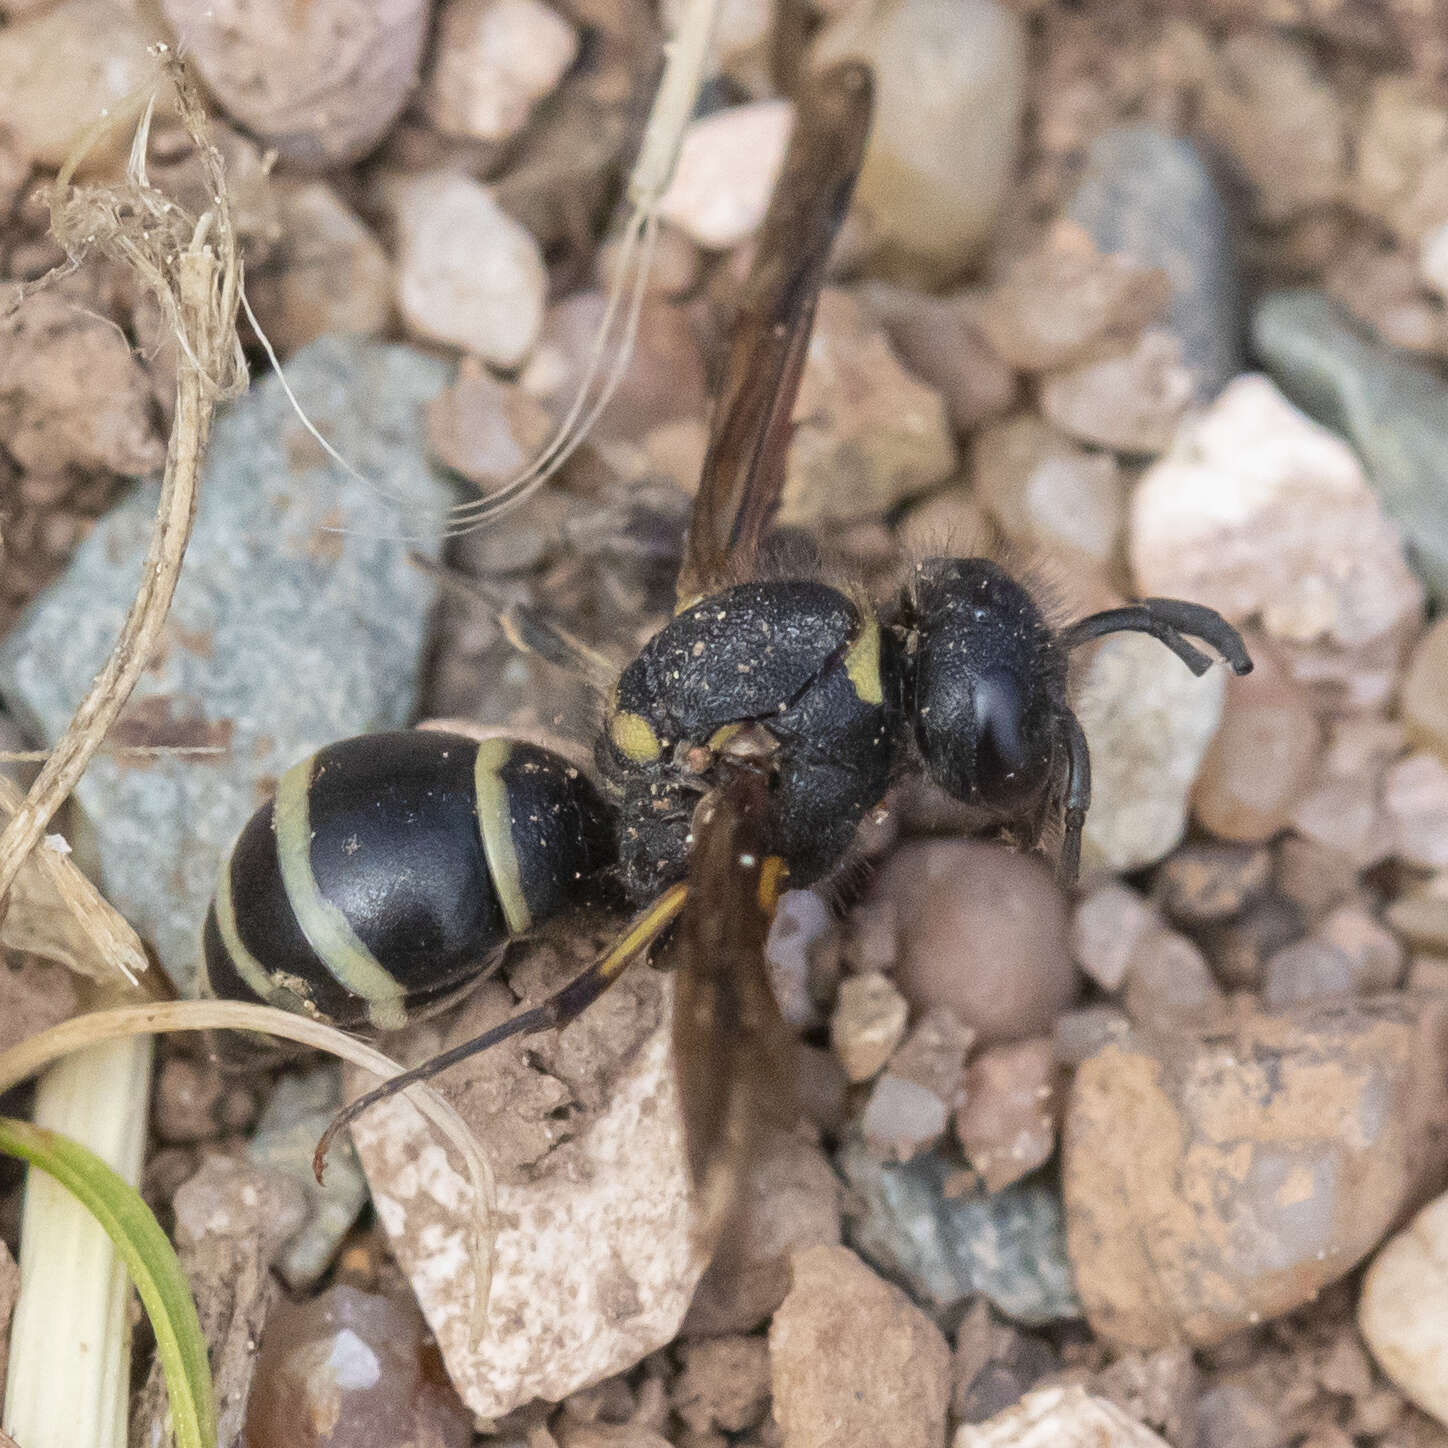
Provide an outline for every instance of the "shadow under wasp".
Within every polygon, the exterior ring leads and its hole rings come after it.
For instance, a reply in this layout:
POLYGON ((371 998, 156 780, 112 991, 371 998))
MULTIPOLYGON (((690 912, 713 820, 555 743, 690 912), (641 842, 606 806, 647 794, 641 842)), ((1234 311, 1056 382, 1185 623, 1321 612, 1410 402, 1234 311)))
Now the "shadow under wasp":
MULTIPOLYGON (((1200 675, 1212 662, 1187 636, 1209 643, 1240 674, 1252 667, 1239 635, 1212 609, 1178 600, 1148 599, 1053 628, 1021 581, 988 558, 935 557, 916 561, 897 597, 877 605, 860 590, 784 565, 770 546, 795 400, 830 245, 848 206, 869 129, 873 85, 866 67, 847 62, 801 82, 795 130, 740 304, 676 587, 678 610, 613 682, 594 755, 599 784, 561 756, 531 743, 416 731, 361 737, 329 746, 296 766, 242 832, 222 873, 203 939, 207 982, 212 993, 304 1011, 343 1024, 392 1028, 478 979, 501 945, 588 898, 620 899, 640 913, 608 950, 551 998, 359 1097, 337 1116, 324 1141, 374 1103, 511 1037, 566 1025, 668 935, 663 963, 676 971, 675 1053, 691 1167, 706 1207, 733 1178, 757 1123, 787 1098, 791 1044, 764 970, 764 943, 780 889, 826 878, 846 854, 859 822, 908 767, 1032 845, 1060 822, 1059 877, 1074 881, 1090 791, 1090 752, 1068 697, 1067 658, 1077 646, 1120 630, 1147 632, 1200 675)), ((563 630, 531 618, 532 646, 566 656, 572 644, 563 630)))

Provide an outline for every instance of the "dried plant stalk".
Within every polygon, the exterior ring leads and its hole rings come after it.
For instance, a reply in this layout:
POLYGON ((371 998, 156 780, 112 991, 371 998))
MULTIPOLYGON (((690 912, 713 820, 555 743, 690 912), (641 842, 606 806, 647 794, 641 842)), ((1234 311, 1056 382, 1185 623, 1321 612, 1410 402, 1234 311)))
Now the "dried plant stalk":
POLYGON ((210 184, 214 207, 195 221, 148 182, 145 157, 151 111, 148 103, 132 151, 125 184, 116 188, 69 185, 83 152, 74 153, 58 177, 52 199, 52 230, 68 255, 67 271, 95 251, 126 264, 158 301, 177 339, 178 353, 175 420, 170 440, 156 519, 137 594, 111 654, 25 798, 0 834, 0 901, 6 899, 24 863, 119 714, 156 647, 175 588, 195 512, 200 467, 217 401, 245 386, 246 369, 234 323, 242 285, 242 261, 228 202, 221 155, 207 139, 205 111, 179 60, 165 46, 156 47, 160 62, 175 88, 178 111, 199 152, 210 184))
MULTIPOLYGON (((114 984, 118 972, 133 987, 149 965, 139 936, 65 853, 44 842, 25 859, 16 878, 7 910, 0 920, 0 946, 39 955, 104 984, 114 984)), ((14 815, 24 796, 12 782, 0 774, 0 811, 14 815)))

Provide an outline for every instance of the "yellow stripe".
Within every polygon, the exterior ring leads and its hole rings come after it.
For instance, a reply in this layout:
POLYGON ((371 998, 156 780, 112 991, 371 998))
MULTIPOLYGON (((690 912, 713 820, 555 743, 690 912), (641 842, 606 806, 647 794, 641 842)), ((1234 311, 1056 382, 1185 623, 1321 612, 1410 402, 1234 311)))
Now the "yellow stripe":
POLYGON ((258 997, 267 1003, 296 1011, 304 1009, 302 1000, 274 981, 241 940, 236 920, 231 880, 231 859, 229 855, 221 867, 214 902, 217 927, 221 942, 240 978, 258 997))
POLYGON ((637 764, 646 764, 657 760, 662 752, 662 745, 650 722, 639 714, 627 711, 617 711, 609 717, 607 728, 610 739, 626 758, 637 764))
POLYGON ((512 812, 507 787, 500 774, 512 752, 512 742, 503 738, 492 738, 478 744, 475 766, 476 812, 486 860, 493 884, 499 898, 510 934, 522 935, 532 928, 532 917, 522 887, 520 871, 512 831, 512 812))
POLYGON ((378 1029, 399 1029, 406 1021, 403 986, 385 970, 355 933, 339 908, 321 896, 309 858, 312 836, 309 817, 309 797, 313 760, 309 758, 286 772, 279 783, 273 810, 273 825, 280 869, 287 898, 303 933, 318 958, 342 987, 368 1004, 368 1018, 378 1029))
POLYGON ((847 650, 844 661, 846 672, 858 697, 867 704, 880 705, 883 701, 883 690, 880 666, 880 638, 878 622, 872 612, 865 611, 864 616, 864 628, 847 650))

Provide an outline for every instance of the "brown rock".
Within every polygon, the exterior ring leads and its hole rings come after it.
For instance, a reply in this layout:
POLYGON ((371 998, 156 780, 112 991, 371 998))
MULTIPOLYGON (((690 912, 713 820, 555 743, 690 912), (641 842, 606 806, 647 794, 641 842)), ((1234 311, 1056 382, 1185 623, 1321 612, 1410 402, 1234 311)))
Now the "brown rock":
POLYGON ((885 327, 891 343, 910 371, 941 395, 956 433, 964 436, 985 421, 1006 411, 1017 393, 1014 371, 993 349, 979 321, 981 297, 972 290, 937 296, 882 282, 872 282, 859 289, 858 297, 885 327))
POLYGON ((975 1034, 943 1006, 928 1011, 893 1056, 886 1071, 876 1081, 861 1117, 862 1132, 874 1153, 903 1161, 934 1145, 943 1136, 952 1110, 960 1103, 965 1058, 975 1034))
POLYGON ((781 505, 780 522, 809 527, 825 519, 840 520, 878 516, 896 503, 945 479, 957 465, 956 451, 942 398, 906 371, 892 352, 884 331, 848 293, 827 286, 820 296, 814 331, 794 413, 796 429, 787 464, 788 476, 781 505))
POLYGON ((841 1234, 840 1183, 820 1149, 795 1136, 776 1132, 767 1137, 751 1163, 731 1231, 697 1289, 682 1331, 687 1335, 708 1337, 753 1330, 772 1314, 789 1292, 791 1255, 805 1248, 839 1243, 841 1234))
POLYGON ((1404 895, 1391 902, 1386 912, 1386 922, 1412 946, 1439 952, 1448 952, 1448 877, 1441 876, 1419 891, 1404 895))
POLYGON ((1047 1341, 996 1319, 984 1298, 975 1298, 957 1330, 952 1366, 953 1378, 952 1416, 967 1423, 980 1423, 1017 1402, 1039 1379, 1060 1369, 1060 1359, 1047 1341))
POLYGON ((1217 978, 1229 989, 1257 989, 1266 961, 1278 951, 1302 938, 1306 930, 1305 912, 1298 903, 1284 894, 1272 894, 1249 908, 1242 916, 1225 924, 1209 928, 1203 933, 1202 942, 1217 978))
POLYGON ((955 1131, 973 1167, 982 1175, 988 1192, 997 1192, 1047 1161, 1054 1150, 1060 1081, 1053 1043, 1046 1037, 986 1049, 971 1062, 967 1075, 965 1104, 955 1112, 955 1131))
POLYGON ((1067 1116, 1064 1178, 1068 1241, 1075 1282, 1092 1328, 1109 1338, 1144 1349, 1181 1341, 1204 1346, 1302 1304, 1361 1260, 1442 1160, 1442 1017, 1398 999, 1341 1008, 1319 1007, 1284 1016, 1247 1016, 1233 1032, 1217 1035, 1141 1034, 1109 1047, 1078 1069, 1067 1116))
POLYGON ((769 1348, 765 1338, 733 1335, 687 1342, 681 1346, 683 1368, 670 1393, 674 1409, 694 1433, 703 1433, 715 1427, 731 1433, 743 1432, 755 1426, 762 1419, 770 1398, 769 1348))
POLYGON ((519 473, 540 453, 554 430, 547 410, 517 385, 499 381, 474 358, 463 358, 453 383, 426 406, 428 443, 440 462, 485 490, 498 487, 519 473))
POLYGON ((1390 721, 1370 717, 1340 719, 1331 726, 1327 748, 1315 773, 1313 784, 1293 808, 1291 822, 1295 829, 1313 842, 1353 861, 1360 870, 1392 853, 1397 842, 1395 824, 1385 810, 1384 781, 1389 764, 1399 755, 1405 738, 1399 725, 1390 721))
POLYGON ((47 476, 60 476, 70 467, 103 468, 126 475, 142 475, 161 467, 165 450, 157 429, 146 373, 115 326, 53 290, 36 294, 0 325, 0 440, 22 468, 47 476))
POLYGON ((1146 932, 1138 941, 1128 963, 1124 1003, 1131 1019, 1138 1025, 1163 1026, 1212 1020, 1223 999, 1200 948, 1188 937, 1163 926, 1146 932))
POLYGON ((876 879, 871 898, 893 901, 898 922, 899 956, 895 980, 906 997, 920 1009, 947 1006, 987 1044, 1048 1032, 1057 1013, 1072 1003, 1079 987, 1069 954, 1065 900, 1042 860, 994 844, 956 840, 930 840, 911 842, 894 851, 876 879))
POLYGON ((224 1090, 224 1084, 215 1065, 172 1055, 162 1067, 156 1082, 153 1110, 156 1133, 165 1142, 191 1142, 205 1140, 218 1134, 217 1110, 224 1090))
POLYGON ((1106 991, 1115 992, 1124 984, 1132 956, 1143 937, 1161 924, 1157 911, 1135 891, 1118 882, 1112 881, 1098 887, 1079 901, 1072 916, 1071 943, 1073 957, 1087 975, 1106 991))
POLYGON ((1406 964, 1406 956, 1402 944, 1368 910, 1354 903, 1345 903, 1332 911, 1317 929, 1317 937, 1345 954, 1353 964, 1353 970, 1360 992, 1369 993, 1393 989, 1399 984, 1406 964))
POLYGON ((1436 752, 1441 759, 1448 760, 1448 616, 1433 623, 1419 641, 1412 653, 1402 685, 1399 703, 1400 717, 1413 742, 1436 752))
POLYGON ((577 32, 562 16, 539 0, 447 0, 438 13, 435 60, 422 92, 422 108, 434 127, 445 134, 491 143, 505 142, 523 129, 534 106, 554 89, 574 60, 579 44, 577 32))
POLYGON ((856 1083, 869 1080, 880 1071, 904 1036, 909 1014, 909 1005, 890 979, 878 971, 848 977, 842 982, 830 1023, 831 1045, 849 1080, 856 1083))
POLYGON ((1132 455, 1156 454, 1168 447, 1179 419, 1194 393, 1194 375, 1181 361, 1181 343, 1175 335, 1157 328, 1147 329, 1130 349, 1113 356, 1083 362, 1044 377, 1040 387, 1040 405, 1046 417, 1068 434, 1084 442, 1132 455))
POLYGON ((1184 845, 1164 862, 1155 876, 1156 899, 1167 915, 1184 925, 1208 924, 1234 917, 1265 893, 1271 881, 1273 858, 1265 848, 1196 841, 1184 845))
POLYGON ((1251 843, 1267 842, 1284 828, 1295 805, 1309 787, 1321 750, 1320 733, 1308 691, 1294 680, 1264 641, 1251 636, 1247 643, 1255 664, 1251 675, 1228 678, 1222 722, 1206 754, 1192 796, 1193 814, 1206 829, 1223 839, 1251 843))
POLYGON ((347 164, 371 151, 389 131, 414 87, 432 13, 428 0, 320 0, 298 7, 289 0, 162 0, 162 9, 215 98, 235 121, 297 165, 320 171, 347 164))
POLYGON ((1124 256, 1101 256, 1083 229, 1067 222, 1055 227, 1041 247, 1016 260, 1004 280, 985 294, 980 322, 996 351, 1011 365, 1026 371, 1043 372, 1118 350, 1164 312, 1170 297, 1170 284, 1164 272, 1140 266, 1124 256))
POLYGON ((1429 869, 1448 869, 1448 763, 1435 754, 1419 750, 1389 766, 1384 777, 1383 801, 1385 814, 1392 833, 1394 854, 1408 864, 1429 869))
POLYGON ((77 1014, 81 1008, 76 976, 62 965, 32 955, 0 950, 0 1049, 9 1049, 32 1036, 77 1014))
POLYGON ((792 1260, 793 1286, 773 1320, 768 1338, 776 1415, 784 1448, 874 1448, 885 1442, 896 1448, 941 1448, 950 1393, 950 1351, 939 1331, 900 1289, 880 1279, 853 1253, 843 1247, 817 1247, 795 1254, 792 1260))

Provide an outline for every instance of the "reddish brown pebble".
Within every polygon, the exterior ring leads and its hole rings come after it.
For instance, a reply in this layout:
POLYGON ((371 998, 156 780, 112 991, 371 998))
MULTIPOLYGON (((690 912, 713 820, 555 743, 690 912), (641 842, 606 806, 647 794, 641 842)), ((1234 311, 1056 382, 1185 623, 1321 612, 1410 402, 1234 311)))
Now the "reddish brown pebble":
POLYGON ((1129 962, 1124 1001, 1132 1021, 1140 1025, 1160 1026, 1210 1020, 1223 998, 1199 947, 1184 934, 1162 927, 1148 932, 1139 940, 1129 962))
POLYGON ((785 1448, 938 1448, 944 1437, 950 1389, 950 1351, 940 1331, 900 1289, 881 1279, 852 1252, 842 1247, 816 1247, 795 1254, 792 1260, 793 1284, 770 1327, 769 1344, 775 1415, 785 1448))
POLYGON ((1413 651, 1401 689, 1399 708, 1403 722, 1414 742, 1436 752, 1439 758, 1448 761, 1448 617, 1440 617, 1424 634, 1413 651))
POLYGON ((955 1113, 955 1130, 972 1165, 981 1174, 990 1193, 1003 1189, 1049 1159, 1055 1144, 1058 1072, 1052 1040, 1038 1038, 986 1050, 971 1063, 967 1075, 965 1104, 955 1113))
POLYGON ((701 1433, 715 1427, 734 1433, 750 1430, 763 1417, 770 1395, 769 1350, 765 1338, 731 1335, 685 1343, 682 1347, 683 1369, 672 1390, 673 1408, 693 1431, 701 1433))
POLYGON ((154 1121, 157 1134, 164 1142, 190 1142, 208 1139, 218 1133, 217 1110, 224 1085, 216 1068, 182 1057, 170 1057, 161 1069, 156 1085, 154 1111, 154 1121))
POLYGON ((472 1441, 471 1420, 452 1391, 426 1374, 422 1357, 424 1329, 420 1313, 410 1301, 373 1295, 343 1284, 305 1303, 280 1307, 267 1322, 248 1406, 246 1437, 250 1448, 393 1448, 402 1443, 436 1443, 441 1448, 464 1448, 472 1441))
POLYGON ((1075 1000, 1079 984, 1069 955, 1066 900, 1043 860, 999 845, 960 839, 910 842, 894 852, 875 883, 873 897, 891 900, 897 909, 900 948, 895 981, 916 1007, 947 1006, 987 1044, 1049 1032, 1056 1015, 1075 1000))

